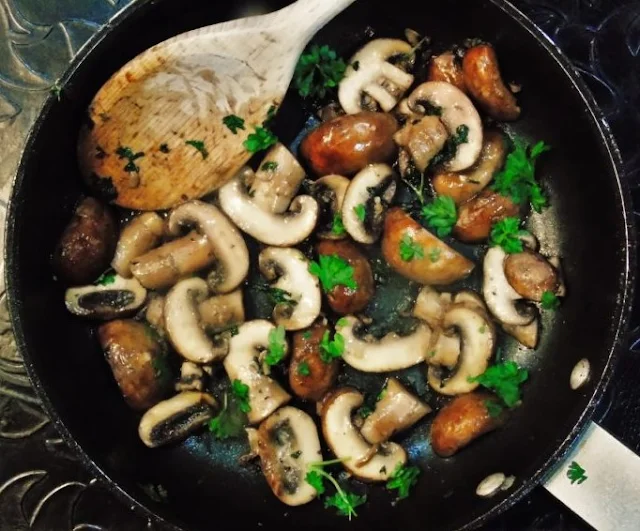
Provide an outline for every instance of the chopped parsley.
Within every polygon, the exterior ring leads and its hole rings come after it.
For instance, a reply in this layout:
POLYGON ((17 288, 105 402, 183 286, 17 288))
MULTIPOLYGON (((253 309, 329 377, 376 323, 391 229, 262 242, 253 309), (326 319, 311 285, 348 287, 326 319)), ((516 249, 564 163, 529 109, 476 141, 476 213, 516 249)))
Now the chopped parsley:
POLYGON ((265 363, 270 366, 274 366, 280 363, 284 359, 286 352, 286 341, 285 330, 283 326, 278 326, 270 331, 268 335, 268 343, 267 354, 265 358, 265 363))
POLYGON ((331 232, 337 236, 341 236, 345 234, 346 230, 343 223, 342 217, 340 213, 335 213, 332 221, 332 225, 331 232))
POLYGON ((456 154, 458 147, 462 144, 468 143, 469 126, 462 124, 456 130, 455 134, 448 138, 442 150, 431 160, 430 165, 431 168, 441 165, 451 160, 456 154))
POLYGON ((333 255, 319 255, 318 262, 312 261, 309 266, 309 272, 318 277, 321 283, 323 290, 327 293, 331 291, 337 286, 341 285, 353 290, 357 289, 357 284, 353 277, 355 269, 344 260, 335 254, 333 255))
POLYGON ((540 212, 548 205, 548 201, 543 191, 535 178, 535 165, 540 156, 551 149, 543 140, 531 147, 522 140, 517 138, 513 140, 513 149, 507 156, 503 170, 496 175, 494 184, 492 188, 503 196, 510 197, 513 202, 519 204, 530 202, 532 207, 536 212, 540 212))
POLYGON ((161 152, 166 154, 170 152, 170 148, 169 148, 168 144, 164 143, 160 145, 159 149, 161 152))
POLYGON ((558 297, 554 293, 550 291, 545 291, 541 298, 541 305, 544 309, 549 310, 556 310, 560 305, 560 301, 558 297))
POLYGON ((232 390, 234 397, 238 400, 240 408, 242 412, 247 413, 251 411, 251 407, 249 401, 249 386, 245 384, 241 381, 237 379, 235 379, 232 384, 232 390))
POLYGON ((336 328, 340 327, 340 328, 348 325, 349 323, 349 322, 345 317, 341 317, 336 323, 336 328))
POLYGON ((278 167, 278 163, 274 161, 268 161, 261 165, 261 170, 274 172, 278 167))
POLYGON ((431 116, 438 116, 438 117, 442 116, 443 108, 440 106, 434 104, 428 100, 421 100, 417 103, 423 108, 426 115, 431 116))
POLYGON ((240 436, 243 432, 244 428, 247 423, 246 413, 250 410, 250 406, 246 412, 241 407, 245 405, 244 409, 246 410, 248 405, 248 400, 237 398, 234 392, 230 396, 225 393, 223 401, 223 407, 219 414, 209 421, 209 430, 216 439, 223 440, 240 436))
POLYGON ((204 141, 198 140, 187 140, 184 144, 191 146, 201 153, 201 157, 202 155, 203 160, 207 158, 209 154, 209 153, 205 145, 204 141))
POLYGON ((265 150, 278 142, 278 139, 273 132, 266 127, 262 126, 254 127, 254 133, 249 134, 247 138, 243 143, 244 148, 251 153, 256 153, 265 150))
POLYGON ((110 285, 114 283, 116 279, 116 273, 112 272, 104 272, 94 283, 94 285, 98 285, 105 286, 110 285))
POLYGON ((56 97, 57 101, 61 101, 61 97, 62 95, 63 89, 59 84, 57 81, 50 87, 50 92, 56 97))
POLYGON ((320 350, 319 352, 321 360, 325 363, 330 363, 335 359, 341 358, 345 348, 345 341, 343 336, 339 333, 335 332, 333 340, 330 339, 330 332, 325 330, 320 345, 320 350))
POLYGON ((405 234, 399 244, 399 251, 401 259, 406 262, 409 262, 415 259, 420 259, 424 258, 424 251, 423 247, 416 242, 414 240, 409 234, 405 234))
POLYGON ((360 204, 356 206, 353 209, 358 219, 362 222, 364 222, 366 218, 366 208, 364 204, 360 204))
POLYGON ((267 284, 257 284, 257 289, 266 293, 269 299, 273 305, 285 304, 293 307, 297 305, 298 302, 292 298, 292 294, 285 290, 278 288, 272 287, 267 284))
POLYGON ((302 334, 302 337, 307 340, 311 338, 312 337, 312 333, 311 331, 307 331, 302 334))
POLYGON ((116 155, 118 155, 119 159, 126 159, 127 163, 124 168, 124 171, 131 172, 139 172, 140 168, 135 164, 135 160, 136 160, 145 156, 143 152, 134 153, 131 148, 121 146, 116 149, 116 155))
POLYGON ((228 115, 223 118, 223 123, 235 136, 238 130, 245 130, 245 120, 241 118, 236 115, 228 115))
POLYGON ((366 502, 366 495, 360 496, 348 491, 344 490, 335 478, 325 470, 325 467, 337 464, 345 460, 332 460, 323 462, 313 463, 309 465, 309 469, 305 477, 305 481, 315 489, 320 496, 326 494, 325 480, 327 480, 332 484, 336 491, 334 495, 325 498, 324 503, 325 508, 333 507, 337 509, 337 514, 341 516, 347 516, 350 521, 352 517, 357 517, 357 513, 355 509, 366 502))
POLYGON ((373 412, 373 409, 369 406, 368 405, 364 405, 358 409, 357 413, 361 418, 365 419, 370 416, 373 412))
POLYGON ((517 405, 521 401, 520 390, 520 385, 527 380, 529 375, 527 370, 519 367, 514 361, 507 361, 489 367, 484 373, 477 377, 469 378, 469 382, 477 382, 484 387, 493 391, 504 403, 507 407, 511 408, 517 405))
POLYGON ((296 451, 291 454, 290 454, 293 459, 297 459, 302 455, 302 451, 301 450, 297 450, 299 451, 296 451))
POLYGON ((422 216, 428 227, 434 230, 439 238, 447 237, 452 231, 457 221, 458 215, 455 203, 450 196, 441 195, 422 208, 422 216))
POLYGON ((586 470, 579 465, 576 461, 572 461, 567 471, 566 476, 570 481, 572 486, 576 483, 580 485, 589 478, 586 474, 586 470))
POLYGON ((301 97, 323 99, 329 91, 337 87, 344 76, 346 64, 342 58, 338 57, 337 53, 327 45, 319 46, 315 44, 305 53, 300 56, 294 72, 293 83, 301 97))
POLYGON ((490 245, 495 246, 500 246, 506 253, 510 254, 521 253, 524 249, 521 237, 530 235, 527 231, 520 229, 521 219, 514 217, 508 217, 494 224, 490 234, 490 245))
POLYGON ((400 500, 408 497, 411 489, 417 482, 420 470, 417 466, 405 466, 399 462, 391 477, 386 484, 386 488, 389 490, 397 490, 398 499, 400 500))
POLYGON ((432 248, 428 253, 429 258, 432 263, 437 263, 440 258, 441 254, 441 250, 438 248, 432 248))
POLYGON ((297 374, 301 376, 309 376, 311 373, 309 365, 307 361, 303 361, 298 364, 297 370, 297 374))
POLYGON ((504 410, 504 408, 499 402, 492 400, 484 400, 484 404, 488 414, 492 418, 496 418, 500 416, 504 410))

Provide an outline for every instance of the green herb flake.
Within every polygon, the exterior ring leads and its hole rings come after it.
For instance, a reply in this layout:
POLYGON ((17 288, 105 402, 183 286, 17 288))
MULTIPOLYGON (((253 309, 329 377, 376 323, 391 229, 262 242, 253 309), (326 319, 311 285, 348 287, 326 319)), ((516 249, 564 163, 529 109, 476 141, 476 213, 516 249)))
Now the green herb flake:
POLYGON ((357 413, 361 418, 365 419, 370 416, 373 412, 373 409, 370 407, 365 405, 365 406, 360 407, 357 412, 357 413))
POLYGON ((278 138, 267 128, 262 126, 254 127, 254 133, 249 134, 247 138, 243 143, 244 148, 251 153, 256 153, 267 149, 278 142, 278 138))
POLYGON ((144 152, 140 152, 134 153, 131 148, 121 146, 116 149, 115 153, 118 155, 119 159, 125 159, 128 161, 123 170, 131 173, 132 172, 139 172, 140 168, 135 164, 135 160, 144 157, 144 152))
POLYGON ((116 280, 116 273, 114 272, 104 272, 94 283, 94 285, 98 285, 105 286, 113 284, 116 280))
POLYGON ((224 125, 235 135, 237 134, 238 130, 245 130, 245 120, 236 115, 227 115, 222 120, 224 125))
POLYGON ((420 469, 415 466, 406 466, 399 463, 393 473, 391 477, 386 484, 386 488, 389 490, 397 490, 397 496, 399 500, 405 499, 409 496, 411 488, 416 485, 420 474, 420 469))
POLYGON ((319 496, 326 494, 325 480, 329 481, 336 491, 334 494, 324 499, 324 504, 325 508, 333 507, 337 510, 337 514, 341 516, 346 516, 350 519, 357 516, 356 508, 366 502, 366 496, 360 496, 346 490, 338 482, 325 468, 329 466, 341 463, 344 460, 333 460, 323 462, 310 464, 308 471, 305 477, 305 481, 315 489, 319 496))
POLYGON ((487 329, 486 325, 482 325, 479 329, 479 333, 481 334, 485 334, 487 330, 487 329))
POLYGON ((344 286, 353 290, 357 289, 357 283, 353 277, 355 269, 344 260, 335 254, 333 255, 319 255, 318 262, 312 261, 309 266, 309 272, 319 278, 320 282, 325 293, 329 293, 337 286, 344 286))
POLYGON ((204 161, 209 155, 209 153, 205 145, 204 141, 198 140, 188 140, 184 143, 194 148, 198 151, 199 151, 204 161))
POLYGON ((333 218, 332 223, 331 231, 334 235, 339 236, 346 234, 346 230, 343 221, 342 217, 340 213, 335 213, 333 218))
POLYGON ((418 259, 424 258, 424 249, 416 242, 413 239, 409 234, 405 234, 401 240, 399 244, 399 250, 400 256, 403 261, 408 262, 418 259))
POLYGON ((320 357, 324 363, 330 363, 335 359, 341 358, 345 348, 345 341, 343 336, 336 332, 333 339, 330 338, 330 332, 326 330, 320 343, 320 357))
POLYGON ((577 483, 579 485, 585 482, 589 478, 586 474, 586 470, 579 465, 576 461, 572 461, 567 471, 566 476, 570 481, 572 486, 577 483))
POLYGON ((463 124, 458 126, 454 135, 450 136, 445 143, 443 148, 430 162, 430 168, 434 168, 450 161, 456 154, 459 146, 468 143, 469 126, 463 124))
POLYGON ((298 364, 297 370, 297 374, 301 376, 306 376, 304 377, 310 376, 311 373, 310 368, 308 362, 304 361, 303 361, 298 364))
POLYGON ((244 413, 249 413, 251 410, 249 399, 249 386, 245 384, 241 381, 239 379, 235 379, 232 384, 232 391, 234 396, 239 400, 240 408, 244 413))
POLYGON ((490 239, 490 245, 495 246, 500 246, 506 253, 510 254, 521 253, 524 249, 521 237, 529 236, 529 232, 520 229, 521 219, 514 217, 508 217, 495 223, 491 230, 490 239))
POLYGON ((302 453, 301 449, 290 454, 293 459, 298 459, 302 454, 302 453))
POLYGON ((270 331, 268 335, 268 343, 267 354, 265 358, 265 363, 270 366, 274 366, 280 363, 284 359, 286 352, 286 336, 284 326, 278 326, 270 331))
MULTIPOLYGON (((231 396, 225 393, 223 401, 223 407, 217 416, 209 421, 209 430, 216 439, 223 440, 235 437, 238 437, 244 433, 244 428, 247 424, 248 420, 246 414, 250 409, 248 401, 248 387, 247 389, 247 396, 243 398, 239 398, 232 392, 231 396)), ((245 393, 239 388, 241 396, 245 393)))
POLYGON ((469 378, 469 383, 477 382, 484 387, 493 391, 504 403, 507 407, 511 408, 517 405, 521 401, 520 387, 528 378, 529 375, 527 370, 519 367, 514 361, 507 361, 489 367, 484 373, 477 377, 469 378))
POLYGON ((164 143, 159 146, 159 150, 163 153, 168 154, 170 151, 168 144, 164 143))
POLYGON ((312 333, 311 331, 307 331, 302 334, 302 337, 307 340, 311 338, 312 337, 312 333))
POLYGON ((341 328, 347 326, 349 323, 348 319, 345 317, 341 317, 336 323, 336 328, 341 328))
POLYGON ((56 97, 57 101, 61 101, 61 100, 63 89, 59 84, 57 81, 50 87, 50 92, 56 97))
POLYGON ((338 57, 337 53, 327 45, 319 46, 315 43, 304 53, 300 57, 296 66, 293 79, 293 84, 302 98, 324 99, 329 91, 335 89, 343 78, 346 68, 346 64, 342 58, 338 57))
POLYGON ((354 212, 359 220, 362 222, 364 222, 366 218, 366 208, 364 204, 359 204, 353 208, 354 212))
POLYGON ((268 171, 272 172, 276 171, 278 167, 278 163, 274 161, 268 161, 263 164, 262 163, 261 170, 264 171, 268 171))
POLYGON ((559 308, 560 304, 560 300, 553 292, 549 291, 545 291, 541 298, 541 305, 543 309, 550 310, 555 310, 559 308))
POLYGON ((441 195, 422 208, 422 216, 428 227, 434 230, 436 234, 440 239, 450 235, 458 219, 458 213, 455 203, 450 196, 441 195))
POLYGON ((434 263, 438 262, 440 258, 441 254, 441 250, 438 248, 433 248, 428 252, 428 256, 431 262, 434 263))
POLYGON ((496 418, 500 416, 503 412, 504 408, 499 402, 492 400, 484 400, 484 404, 488 414, 492 418, 496 418))
POLYGON ((435 104, 428 100, 420 100, 419 105, 423 108, 426 115, 433 116, 438 116, 438 117, 442 116, 443 111, 442 107, 435 104))

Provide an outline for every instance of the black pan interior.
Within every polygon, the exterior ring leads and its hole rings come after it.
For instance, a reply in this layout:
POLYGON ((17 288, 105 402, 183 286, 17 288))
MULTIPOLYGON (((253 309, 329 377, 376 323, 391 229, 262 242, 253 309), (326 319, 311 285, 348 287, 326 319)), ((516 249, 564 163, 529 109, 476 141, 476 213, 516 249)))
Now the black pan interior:
MULTIPOLYGON (((522 84, 523 117, 512 130, 533 140, 543 139, 555 148, 541 163, 540 174, 554 206, 533 223, 545 251, 562 255, 569 295, 553 320, 545 317, 542 343, 536 352, 521 350, 509 343, 502 353, 532 370, 523 404, 503 429, 482 439, 452 459, 434 458, 427 440, 428 422, 408 434, 404 442, 411 459, 423 469, 421 480, 410 499, 391 506, 392 496, 380 489, 359 485, 355 489, 369 494, 369 502, 352 522, 336 516, 317 502, 303 508, 289 509, 275 499, 255 466, 239 467, 236 459, 246 451, 245 442, 216 443, 206 434, 192 437, 180 446, 149 451, 137 439, 137 422, 121 398, 89 327, 66 312, 63 305, 63 287, 53 280, 48 258, 83 189, 75 166, 75 140, 89 99, 114 70, 148 46, 184 31, 257 11, 251 1, 214 3, 197 0, 138 2, 81 54, 67 78, 61 101, 49 100, 35 129, 16 180, 7 233, 7 277, 9 298, 18 341, 40 393, 65 436, 84 452, 87 463, 97 467, 128 495, 174 525, 198 531, 228 522, 238 525, 348 529, 456 529, 470 525, 511 504, 541 477, 582 423, 608 377, 611 361, 626 319, 633 281, 634 243, 630 238, 627 196, 617 176, 617 157, 607 131, 602 129, 592 111, 560 61, 550 52, 551 46, 512 17, 516 11, 488 0, 454 0, 430 4, 410 0, 357 2, 320 32, 315 41, 332 45, 347 56, 373 35, 399 37, 408 26, 446 45, 474 36, 494 42, 506 77, 522 84), (479 482, 494 471, 516 476, 512 489, 486 501, 474 493, 479 482), (570 370, 583 357, 591 361, 592 380, 577 393, 569 389, 570 370), (164 502, 153 501, 142 487, 161 484, 169 494, 164 502)), ((278 119, 278 132, 284 141, 292 141, 307 117, 291 94, 278 119)), ((288 2, 266 1, 269 11, 288 2)), ((416 373, 402 375, 410 381, 416 373)))

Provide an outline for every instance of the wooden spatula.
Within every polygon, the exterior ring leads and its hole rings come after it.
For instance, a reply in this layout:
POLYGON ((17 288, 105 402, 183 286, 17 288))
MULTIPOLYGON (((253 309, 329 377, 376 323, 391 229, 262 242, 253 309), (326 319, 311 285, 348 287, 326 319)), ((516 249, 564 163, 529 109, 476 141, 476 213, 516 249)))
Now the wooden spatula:
POLYGON ((252 157, 243 144, 248 135, 264 122, 270 109, 279 106, 289 86, 299 56, 313 34, 355 0, 299 0, 293 4, 274 13, 241 19, 206 27, 177 36, 146 50, 115 73, 96 95, 90 106, 89 115, 93 124, 82 129, 78 145, 79 166, 88 184, 120 206, 141 210, 167 209, 189 199, 203 196, 228 181, 252 157), (233 134, 222 120, 231 114, 245 119, 245 129, 233 134))

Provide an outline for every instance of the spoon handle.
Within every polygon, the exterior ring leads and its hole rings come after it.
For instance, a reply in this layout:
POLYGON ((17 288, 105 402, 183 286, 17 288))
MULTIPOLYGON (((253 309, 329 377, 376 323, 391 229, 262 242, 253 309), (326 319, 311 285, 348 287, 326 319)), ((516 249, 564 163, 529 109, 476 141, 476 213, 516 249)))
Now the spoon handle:
POLYGON ((301 41, 303 48, 311 38, 326 24, 337 15, 351 5, 356 0, 298 0, 280 12, 287 20, 290 24, 291 28, 297 32, 297 40, 301 41))

